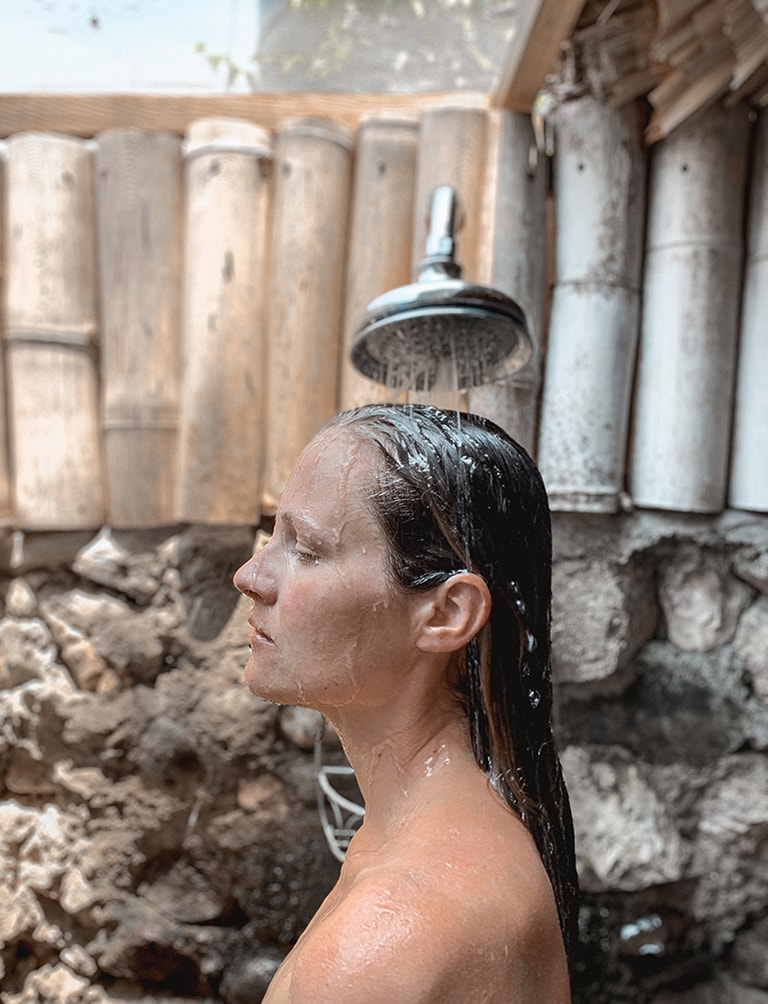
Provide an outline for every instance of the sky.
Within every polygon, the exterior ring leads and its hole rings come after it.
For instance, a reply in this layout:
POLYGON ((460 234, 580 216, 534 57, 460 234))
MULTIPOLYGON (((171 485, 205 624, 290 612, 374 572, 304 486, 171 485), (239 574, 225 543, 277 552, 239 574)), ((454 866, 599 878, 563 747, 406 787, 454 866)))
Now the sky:
MULTIPOLYGON (((202 93, 227 91, 227 71, 223 65, 215 72, 204 55, 195 49, 202 42, 209 53, 229 54, 238 65, 246 65, 256 47, 260 7, 273 1, 265 0, 0 0, 0 92, 198 92, 202 93)), ((235 91, 247 89, 241 76, 231 89, 235 91)))

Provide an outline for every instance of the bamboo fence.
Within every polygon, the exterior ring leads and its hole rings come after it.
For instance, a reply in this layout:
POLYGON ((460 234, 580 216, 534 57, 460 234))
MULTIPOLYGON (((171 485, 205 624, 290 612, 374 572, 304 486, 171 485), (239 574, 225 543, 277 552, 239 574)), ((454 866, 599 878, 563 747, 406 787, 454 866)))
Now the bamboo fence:
POLYGON ((527 368, 503 384, 441 395, 439 404, 487 413, 540 458, 557 509, 611 512, 626 504, 689 511, 717 511, 727 505, 768 512, 764 281, 768 203, 765 111, 759 117, 760 142, 750 165, 748 112, 741 106, 705 110, 649 152, 640 145, 637 109, 574 103, 557 118, 553 173, 528 116, 462 102, 409 110, 379 109, 355 122, 318 115, 286 118, 271 127, 238 118, 201 116, 178 132, 132 128, 104 130, 91 137, 18 131, 4 143, 0 167, 0 276, 4 349, 0 365, 0 528, 23 531, 158 527, 186 523, 256 526, 274 512, 288 473, 304 443, 338 409, 391 396, 353 371, 346 357, 355 323, 371 298, 410 281, 424 251, 426 206, 433 187, 450 183, 459 193, 464 215, 457 255, 468 281, 490 283, 521 302, 529 318, 536 351, 527 368), (740 211, 750 169, 752 195, 748 245, 742 237, 740 211))

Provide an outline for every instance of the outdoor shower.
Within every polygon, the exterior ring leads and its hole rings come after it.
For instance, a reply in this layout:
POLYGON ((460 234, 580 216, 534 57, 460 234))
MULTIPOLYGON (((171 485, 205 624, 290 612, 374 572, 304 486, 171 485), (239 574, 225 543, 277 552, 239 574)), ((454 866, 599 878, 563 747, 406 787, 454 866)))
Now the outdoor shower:
POLYGON ((369 304, 354 336, 350 354, 353 365, 363 376, 396 390, 464 389, 499 380, 518 372, 531 358, 532 344, 524 311, 514 300, 492 287, 463 282, 461 266, 456 262, 454 234, 463 223, 456 191, 446 184, 435 189, 431 196, 425 257, 421 263, 417 281, 384 293, 369 304))

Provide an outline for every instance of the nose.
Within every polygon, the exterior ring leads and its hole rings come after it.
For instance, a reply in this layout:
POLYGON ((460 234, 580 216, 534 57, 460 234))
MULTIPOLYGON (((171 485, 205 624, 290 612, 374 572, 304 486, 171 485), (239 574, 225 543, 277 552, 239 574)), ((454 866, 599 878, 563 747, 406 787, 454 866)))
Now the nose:
POLYGON ((242 593, 255 601, 259 600, 266 604, 272 604, 276 601, 277 586, 274 573, 268 562, 268 544, 250 557, 235 573, 233 577, 233 582, 236 588, 242 593))

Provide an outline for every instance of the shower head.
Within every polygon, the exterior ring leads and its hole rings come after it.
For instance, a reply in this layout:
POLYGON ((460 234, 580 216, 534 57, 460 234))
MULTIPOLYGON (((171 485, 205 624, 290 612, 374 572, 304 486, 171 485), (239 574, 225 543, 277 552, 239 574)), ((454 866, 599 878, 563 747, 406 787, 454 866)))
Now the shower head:
POLYGON ((397 390, 463 389, 502 379, 520 370, 532 356, 532 344, 524 311, 515 301, 492 287, 467 283, 461 280, 461 268, 454 258, 454 231, 459 228, 457 195, 450 186, 439 186, 432 194, 426 251, 417 282, 386 292, 369 304, 352 340, 351 362, 363 376, 397 390))

